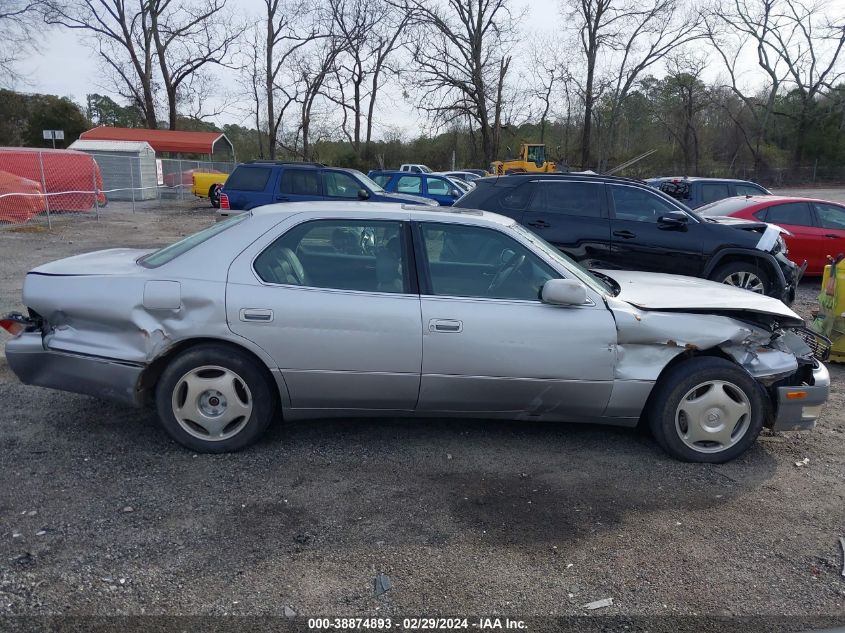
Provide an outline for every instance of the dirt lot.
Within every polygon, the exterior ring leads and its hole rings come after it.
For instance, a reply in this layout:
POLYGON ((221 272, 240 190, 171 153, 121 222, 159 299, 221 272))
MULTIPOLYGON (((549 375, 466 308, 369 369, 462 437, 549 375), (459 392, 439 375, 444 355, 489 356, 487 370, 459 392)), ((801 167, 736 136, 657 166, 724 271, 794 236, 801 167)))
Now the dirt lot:
MULTIPOLYGON (((613 605, 592 613, 632 616, 765 615, 824 616, 845 622, 845 587, 838 538, 845 535, 845 369, 833 366, 833 397, 816 431, 798 434, 765 433, 746 457, 721 466, 683 464, 667 458, 650 438, 633 431, 589 426, 477 421, 339 421, 280 424, 255 448, 236 455, 195 455, 171 443, 148 410, 135 410, 87 397, 20 385, 0 358, 0 615, 242 614, 359 615, 507 615, 523 617, 581 615, 586 602, 612 597, 613 605), (390 576, 392 589, 375 598, 372 581, 379 572, 390 576)), ((24 271, 42 262, 101 247, 161 245, 211 222, 211 211, 188 205, 178 213, 105 211, 102 221, 60 220, 52 231, 0 231, 0 313, 19 308, 24 271)), ((796 308, 806 316, 814 303, 818 281, 803 283, 796 308)), ((771 630, 810 628, 811 620, 795 620, 771 630)))

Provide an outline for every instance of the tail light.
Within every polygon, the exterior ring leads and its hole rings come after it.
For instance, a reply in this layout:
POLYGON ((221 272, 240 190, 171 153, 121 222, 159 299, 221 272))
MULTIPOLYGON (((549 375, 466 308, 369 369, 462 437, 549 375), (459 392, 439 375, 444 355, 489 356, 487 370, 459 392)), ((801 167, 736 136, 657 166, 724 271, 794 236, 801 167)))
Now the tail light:
POLYGON ((32 320, 18 313, 11 313, 0 319, 0 326, 8 332, 14 337, 18 336, 35 324, 32 320))
POLYGON ((227 194, 221 192, 220 195, 220 208, 223 209, 230 209, 230 204, 229 199, 227 194))

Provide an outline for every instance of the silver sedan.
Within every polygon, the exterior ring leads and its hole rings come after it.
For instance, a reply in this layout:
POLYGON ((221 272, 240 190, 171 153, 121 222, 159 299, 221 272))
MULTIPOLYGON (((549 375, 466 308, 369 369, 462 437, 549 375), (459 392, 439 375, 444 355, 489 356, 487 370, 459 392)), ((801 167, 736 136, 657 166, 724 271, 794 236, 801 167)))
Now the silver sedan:
POLYGON ((334 416, 460 416, 604 423, 631 427, 647 423, 661 446, 676 459, 720 463, 747 451, 764 425, 779 430, 812 428, 829 393, 829 375, 819 359, 825 348, 794 312, 775 299, 699 279, 659 274, 612 271, 588 272, 514 221, 494 214, 385 204, 316 202, 270 205, 229 219, 157 251, 114 249, 64 259, 35 268, 26 276, 22 298, 29 315, 7 315, 0 324, 15 335, 5 344, 9 365, 23 382, 141 405, 154 403, 163 426, 177 441, 195 451, 220 452, 242 449, 257 440, 273 420, 334 416))

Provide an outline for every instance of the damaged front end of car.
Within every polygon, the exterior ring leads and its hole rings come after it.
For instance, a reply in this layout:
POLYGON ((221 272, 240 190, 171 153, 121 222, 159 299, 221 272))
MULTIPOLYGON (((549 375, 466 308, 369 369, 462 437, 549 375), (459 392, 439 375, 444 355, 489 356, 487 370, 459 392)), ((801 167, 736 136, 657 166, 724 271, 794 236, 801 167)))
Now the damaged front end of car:
POLYGON ((642 309, 627 302, 610 298, 608 302, 617 324, 616 379, 628 381, 657 381, 662 371, 680 361, 698 355, 722 357, 740 366, 755 380, 766 397, 767 409, 765 426, 776 431, 813 429, 829 394, 830 376, 824 364, 830 349, 830 341, 808 329, 797 316, 770 314, 749 310, 729 309, 704 313, 673 309, 656 310, 642 309))

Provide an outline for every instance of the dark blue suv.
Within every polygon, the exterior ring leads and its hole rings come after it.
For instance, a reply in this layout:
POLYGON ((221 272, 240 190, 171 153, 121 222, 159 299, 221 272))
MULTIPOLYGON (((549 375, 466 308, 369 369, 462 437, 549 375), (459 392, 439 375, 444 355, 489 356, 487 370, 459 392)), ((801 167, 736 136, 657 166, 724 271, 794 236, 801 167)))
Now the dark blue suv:
POLYGON ((220 199, 221 215, 226 215, 226 210, 243 211, 264 205, 282 202, 332 200, 367 200, 377 202, 394 202, 432 205, 432 201, 423 197, 396 193, 387 193, 381 186, 359 171, 351 169, 328 167, 318 163, 271 161, 257 160, 239 164, 222 187, 220 199))

